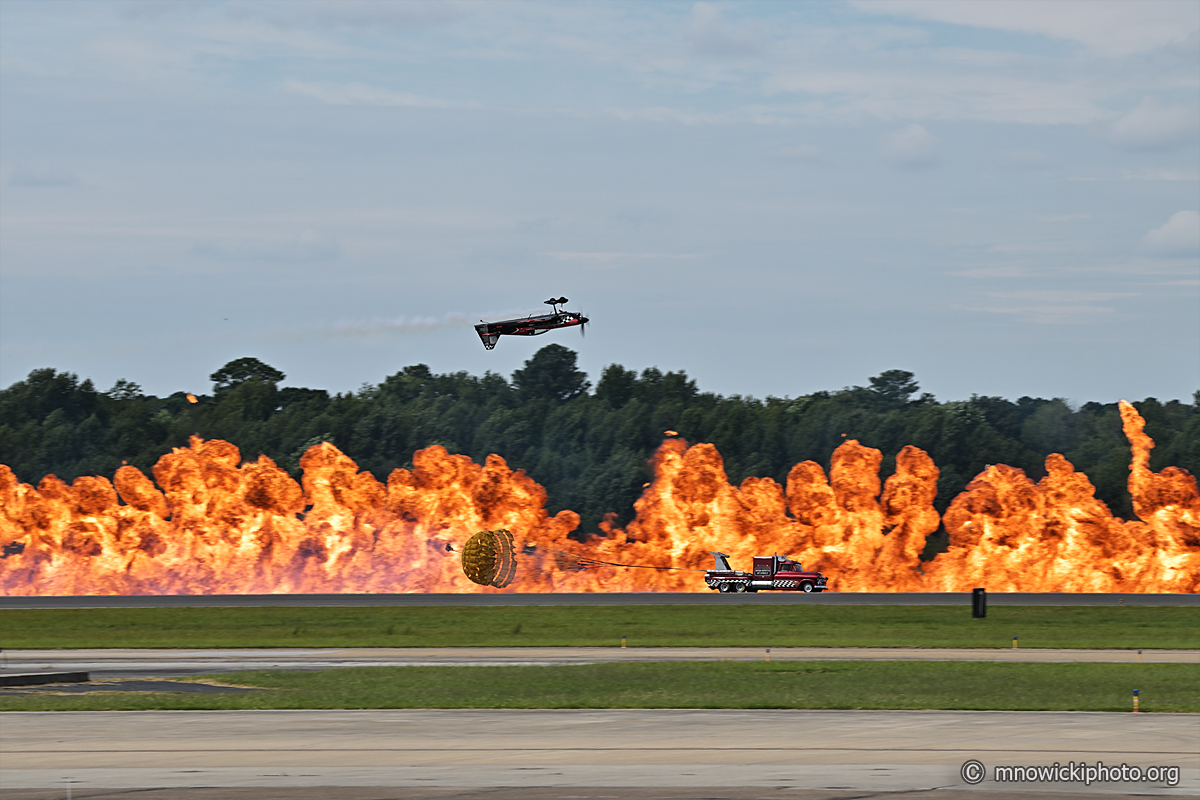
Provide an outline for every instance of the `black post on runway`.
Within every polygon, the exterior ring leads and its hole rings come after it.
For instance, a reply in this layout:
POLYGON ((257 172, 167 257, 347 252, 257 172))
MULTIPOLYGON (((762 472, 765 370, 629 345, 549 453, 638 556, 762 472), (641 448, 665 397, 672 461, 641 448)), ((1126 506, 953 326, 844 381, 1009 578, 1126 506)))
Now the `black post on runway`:
POLYGON ((973 588, 972 605, 972 615, 973 619, 981 619, 986 618, 987 606, 986 588, 973 588))

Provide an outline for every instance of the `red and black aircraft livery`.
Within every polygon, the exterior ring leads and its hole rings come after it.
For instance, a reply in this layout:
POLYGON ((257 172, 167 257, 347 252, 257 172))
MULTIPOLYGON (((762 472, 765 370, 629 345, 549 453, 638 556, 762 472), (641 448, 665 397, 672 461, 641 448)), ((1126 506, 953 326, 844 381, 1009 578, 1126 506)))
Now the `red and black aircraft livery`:
POLYGON ((523 318, 493 322, 482 321, 474 326, 486 350, 493 349, 501 335, 535 336, 555 329, 579 326, 582 334, 585 324, 590 321, 580 313, 561 310, 560 306, 568 302, 568 298, 561 297, 543 301, 553 307, 552 313, 527 316, 523 318))

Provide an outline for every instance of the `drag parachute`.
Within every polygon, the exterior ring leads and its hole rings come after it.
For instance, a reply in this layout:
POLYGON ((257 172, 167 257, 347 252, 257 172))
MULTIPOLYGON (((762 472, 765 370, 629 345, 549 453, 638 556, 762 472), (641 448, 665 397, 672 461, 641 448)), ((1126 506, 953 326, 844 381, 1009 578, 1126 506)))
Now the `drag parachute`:
POLYGON ((515 576, 516 566, 513 537, 508 530, 501 529, 492 531, 481 531, 472 536, 463 547, 461 556, 463 572, 474 583, 502 588, 510 584, 515 576))

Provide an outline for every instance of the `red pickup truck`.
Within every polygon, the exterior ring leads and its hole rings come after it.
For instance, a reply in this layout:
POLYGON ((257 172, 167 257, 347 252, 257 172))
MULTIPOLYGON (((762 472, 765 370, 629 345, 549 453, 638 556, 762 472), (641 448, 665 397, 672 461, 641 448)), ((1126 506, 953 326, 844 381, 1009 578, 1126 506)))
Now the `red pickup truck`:
POLYGON ((729 563, 727 554, 711 551, 715 560, 715 568, 706 572, 705 581, 710 588, 722 592, 755 592, 762 590, 802 591, 808 593, 828 590, 827 578, 819 572, 804 572, 802 565, 787 556, 753 557, 753 573, 733 570, 729 563))

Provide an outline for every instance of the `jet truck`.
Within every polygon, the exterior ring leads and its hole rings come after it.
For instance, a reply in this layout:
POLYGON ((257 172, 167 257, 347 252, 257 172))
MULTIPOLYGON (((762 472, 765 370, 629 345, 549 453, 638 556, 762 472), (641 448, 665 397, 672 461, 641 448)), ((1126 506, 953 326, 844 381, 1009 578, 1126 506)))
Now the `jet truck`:
POLYGON ((727 554, 711 551, 715 560, 715 569, 706 571, 705 582, 710 588, 724 593, 733 592, 756 592, 762 590, 800 591, 809 593, 828 590, 827 578, 819 572, 804 571, 802 565, 788 556, 753 556, 753 573, 731 569, 727 554))

